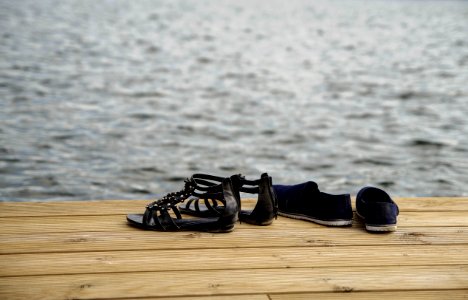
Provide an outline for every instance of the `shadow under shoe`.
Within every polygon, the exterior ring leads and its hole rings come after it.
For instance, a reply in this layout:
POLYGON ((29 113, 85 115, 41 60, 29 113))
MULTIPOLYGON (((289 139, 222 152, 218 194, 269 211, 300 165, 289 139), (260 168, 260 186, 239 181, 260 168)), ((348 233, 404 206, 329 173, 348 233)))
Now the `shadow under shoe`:
POLYGON ((349 194, 334 195, 321 192, 315 182, 310 181, 295 185, 272 185, 278 200, 278 214, 286 217, 314 222, 322 225, 331 226, 347 226, 352 225, 353 212, 351 205, 351 198, 349 194))

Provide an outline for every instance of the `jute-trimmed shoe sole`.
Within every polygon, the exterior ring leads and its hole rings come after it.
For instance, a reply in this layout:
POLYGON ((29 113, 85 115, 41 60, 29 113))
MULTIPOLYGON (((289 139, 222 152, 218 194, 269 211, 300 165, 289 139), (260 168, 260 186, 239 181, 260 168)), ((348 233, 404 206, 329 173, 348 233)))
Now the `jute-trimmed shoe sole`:
POLYGON ((396 224, 384 225, 377 226, 375 225, 369 225, 365 224, 366 230, 376 232, 389 232, 396 231, 397 227, 397 225, 396 224))
MULTIPOLYGON (((397 227, 397 225, 395 224, 375 225, 371 225, 365 224, 366 230, 376 232, 389 232, 396 231, 397 227)), ((365 223, 365 218, 362 216, 356 211, 356 215, 361 218, 365 223)))
POLYGON ((323 225, 330 226, 347 226, 352 225, 352 219, 345 219, 327 220, 323 220, 311 217, 311 216, 304 215, 302 214, 298 214, 286 213, 279 211, 278 214, 285 217, 302 220, 308 221, 323 225))

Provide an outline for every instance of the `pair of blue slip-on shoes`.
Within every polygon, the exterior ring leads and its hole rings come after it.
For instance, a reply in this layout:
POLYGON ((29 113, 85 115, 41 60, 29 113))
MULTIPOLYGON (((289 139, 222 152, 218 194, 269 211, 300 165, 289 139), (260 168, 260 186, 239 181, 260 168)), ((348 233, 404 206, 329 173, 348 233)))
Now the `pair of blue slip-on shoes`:
MULTIPOLYGON (((333 195, 321 192, 315 182, 310 181, 295 185, 272 185, 278 201, 278 214, 290 218, 305 220, 328 226, 347 226, 352 225, 353 213, 351 203, 351 198, 349 194, 333 195)), ((374 187, 366 187, 360 190, 356 198, 356 209, 357 215, 364 219, 365 224, 367 231, 376 231, 380 232, 395 231, 397 226, 398 207, 386 192, 374 187)))

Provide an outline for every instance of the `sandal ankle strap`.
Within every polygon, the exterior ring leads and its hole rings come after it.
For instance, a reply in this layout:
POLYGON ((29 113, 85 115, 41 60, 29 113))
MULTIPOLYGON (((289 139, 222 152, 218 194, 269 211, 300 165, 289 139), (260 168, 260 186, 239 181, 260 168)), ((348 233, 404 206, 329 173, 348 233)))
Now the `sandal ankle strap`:
MULTIPOLYGON (((230 177, 232 182, 234 186, 239 192, 243 192, 253 194, 257 194, 259 191, 258 185, 260 184, 263 177, 267 177, 271 178, 267 173, 263 173, 260 179, 253 180, 249 180, 240 174, 235 174, 230 177)), ((196 185, 199 190, 207 191, 211 188, 218 185, 226 178, 224 177, 207 174, 199 173, 195 173, 192 177, 196 185)))

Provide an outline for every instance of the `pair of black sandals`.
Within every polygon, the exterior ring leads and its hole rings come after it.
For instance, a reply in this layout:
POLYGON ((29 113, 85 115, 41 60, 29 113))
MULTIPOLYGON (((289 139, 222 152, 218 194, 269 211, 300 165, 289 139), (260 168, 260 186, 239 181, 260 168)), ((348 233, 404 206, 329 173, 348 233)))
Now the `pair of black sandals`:
POLYGON ((278 203, 273 189, 272 178, 265 172, 256 180, 248 180, 240 174, 233 175, 227 178, 205 174, 195 174, 186 180, 183 190, 169 194, 147 205, 144 214, 127 214, 127 220, 130 225, 144 229, 160 231, 188 231, 223 232, 231 232, 238 221, 261 226, 270 225, 277 216, 278 203), (241 193, 258 194, 258 200, 253 210, 241 210, 241 193), (183 218, 182 213, 193 217, 183 218))

